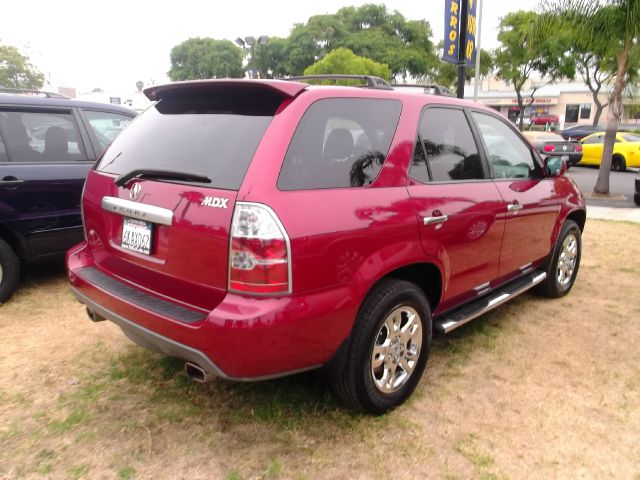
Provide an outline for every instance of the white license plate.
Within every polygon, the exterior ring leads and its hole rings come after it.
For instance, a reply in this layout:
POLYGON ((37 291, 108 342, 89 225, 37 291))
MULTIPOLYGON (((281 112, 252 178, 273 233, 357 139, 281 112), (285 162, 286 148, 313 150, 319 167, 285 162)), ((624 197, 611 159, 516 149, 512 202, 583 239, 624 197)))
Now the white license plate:
POLYGON ((562 160, 566 162, 570 161, 569 160, 569 155, 562 155, 561 157, 561 161, 562 160))
POLYGON ((123 248, 149 255, 150 255, 152 246, 153 223, 136 219, 124 218, 122 232, 121 245, 123 248))

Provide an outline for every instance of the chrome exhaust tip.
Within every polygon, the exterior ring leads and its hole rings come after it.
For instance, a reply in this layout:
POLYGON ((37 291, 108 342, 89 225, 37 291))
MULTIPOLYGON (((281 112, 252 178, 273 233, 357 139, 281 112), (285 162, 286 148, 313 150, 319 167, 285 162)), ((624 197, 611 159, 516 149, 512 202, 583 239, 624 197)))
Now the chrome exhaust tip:
POLYGON ((94 322, 99 322, 104 321, 107 319, 104 317, 91 310, 87 307, 86 312, 89 318, 94 322))
POLYGON ((216 376, 214 373, 206 372, 203 368, 196 364, 191 362, 185 362, 185 372, 188 377, 197 382, 202 383, 206 383, 212 381, 216 376))

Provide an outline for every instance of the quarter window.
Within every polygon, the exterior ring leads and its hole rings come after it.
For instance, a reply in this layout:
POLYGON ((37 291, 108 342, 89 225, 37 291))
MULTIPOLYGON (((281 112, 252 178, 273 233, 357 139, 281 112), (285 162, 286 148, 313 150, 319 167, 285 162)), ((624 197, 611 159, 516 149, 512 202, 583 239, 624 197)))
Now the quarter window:
POLYGON ((424 182, 429 178, 433 181, 452 181, 482 179, 485 175, 481 160, 466 117, 462 110, 446 108, 428 108, 423 113, 419 128, 419 143, 413 156, 410 172, 410 176, 416 180, 424 182))
POLYGON ((111 143, 133 119, 129 116, 108 112, 84 110, 85 114, 100 145, 101 148, 100 155, 111 143))
POLYGON ((5 147, 11 162, 27 163, 32 162, 68 162, 83 161, 87 159, 73 116, 69 113, 10 111, 1 111, 0 116, 0 127, 6 142, 5 147))
POLYGON ((514 179, 527 178, 539 178, 541 171, 528 145, 504 122, 490 115, 474 112, 473 117, 484 140, 492 167, 496 178, 514 179))
POLYGON ((371 184, 377 176, 385 160, 395 132, 401 110, 401 103, 396 100, 374 99, 335 98, 320 100, 311 105, 301 120, 289 146, 278 181, 278 187, 282 190, 297 190, 331 188, 362 187, 371 184))

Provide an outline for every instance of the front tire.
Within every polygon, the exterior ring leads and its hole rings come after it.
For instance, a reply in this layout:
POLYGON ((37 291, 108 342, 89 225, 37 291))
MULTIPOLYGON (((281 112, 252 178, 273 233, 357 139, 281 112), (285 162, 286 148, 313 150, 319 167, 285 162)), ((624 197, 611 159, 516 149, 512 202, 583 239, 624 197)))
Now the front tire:
POLYGON ((578 273, 581 255, 581 231, 578 225, 575 221, 568 219, 565 222, 561 230, 546 269, 547 277, 537 288, 538 293, 549 298, 558 298, 568 293, 572 288, 578 273))
POLYGON ((4 240, 0 239, 0 303, 2 303, 9 299, 15 290, 17 286, 20 274, 20 262, 14 251, 4 240))
POLYGON ((614 156, 612 160, 612 169, 613 171, 624 172, 626 171, 626 162, 624 158, 620 156, 614 156))
POLYGON ((338 368, 332 381, 335 392, 349 406, 357 410, 375 414, 382 414, 402 404, 411 394, 419 382, 426 365, 432 336, 432 324, 430 306, 422 290, 412 283, 403 280, 387 279, 376 285, 366 298, 357 317, 347 355, 342 365, 338 368))

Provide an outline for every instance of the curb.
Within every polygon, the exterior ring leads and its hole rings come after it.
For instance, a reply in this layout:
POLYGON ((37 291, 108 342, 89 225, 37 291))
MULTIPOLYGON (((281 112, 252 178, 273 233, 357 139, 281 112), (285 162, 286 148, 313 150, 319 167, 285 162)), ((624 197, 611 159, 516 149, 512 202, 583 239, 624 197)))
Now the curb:
POLYGON ((600 219, 616 221, 625 221, 629 222, 640 223, 640 208, 619 208, 595 206, 587 206, 587 218, 600 219))

